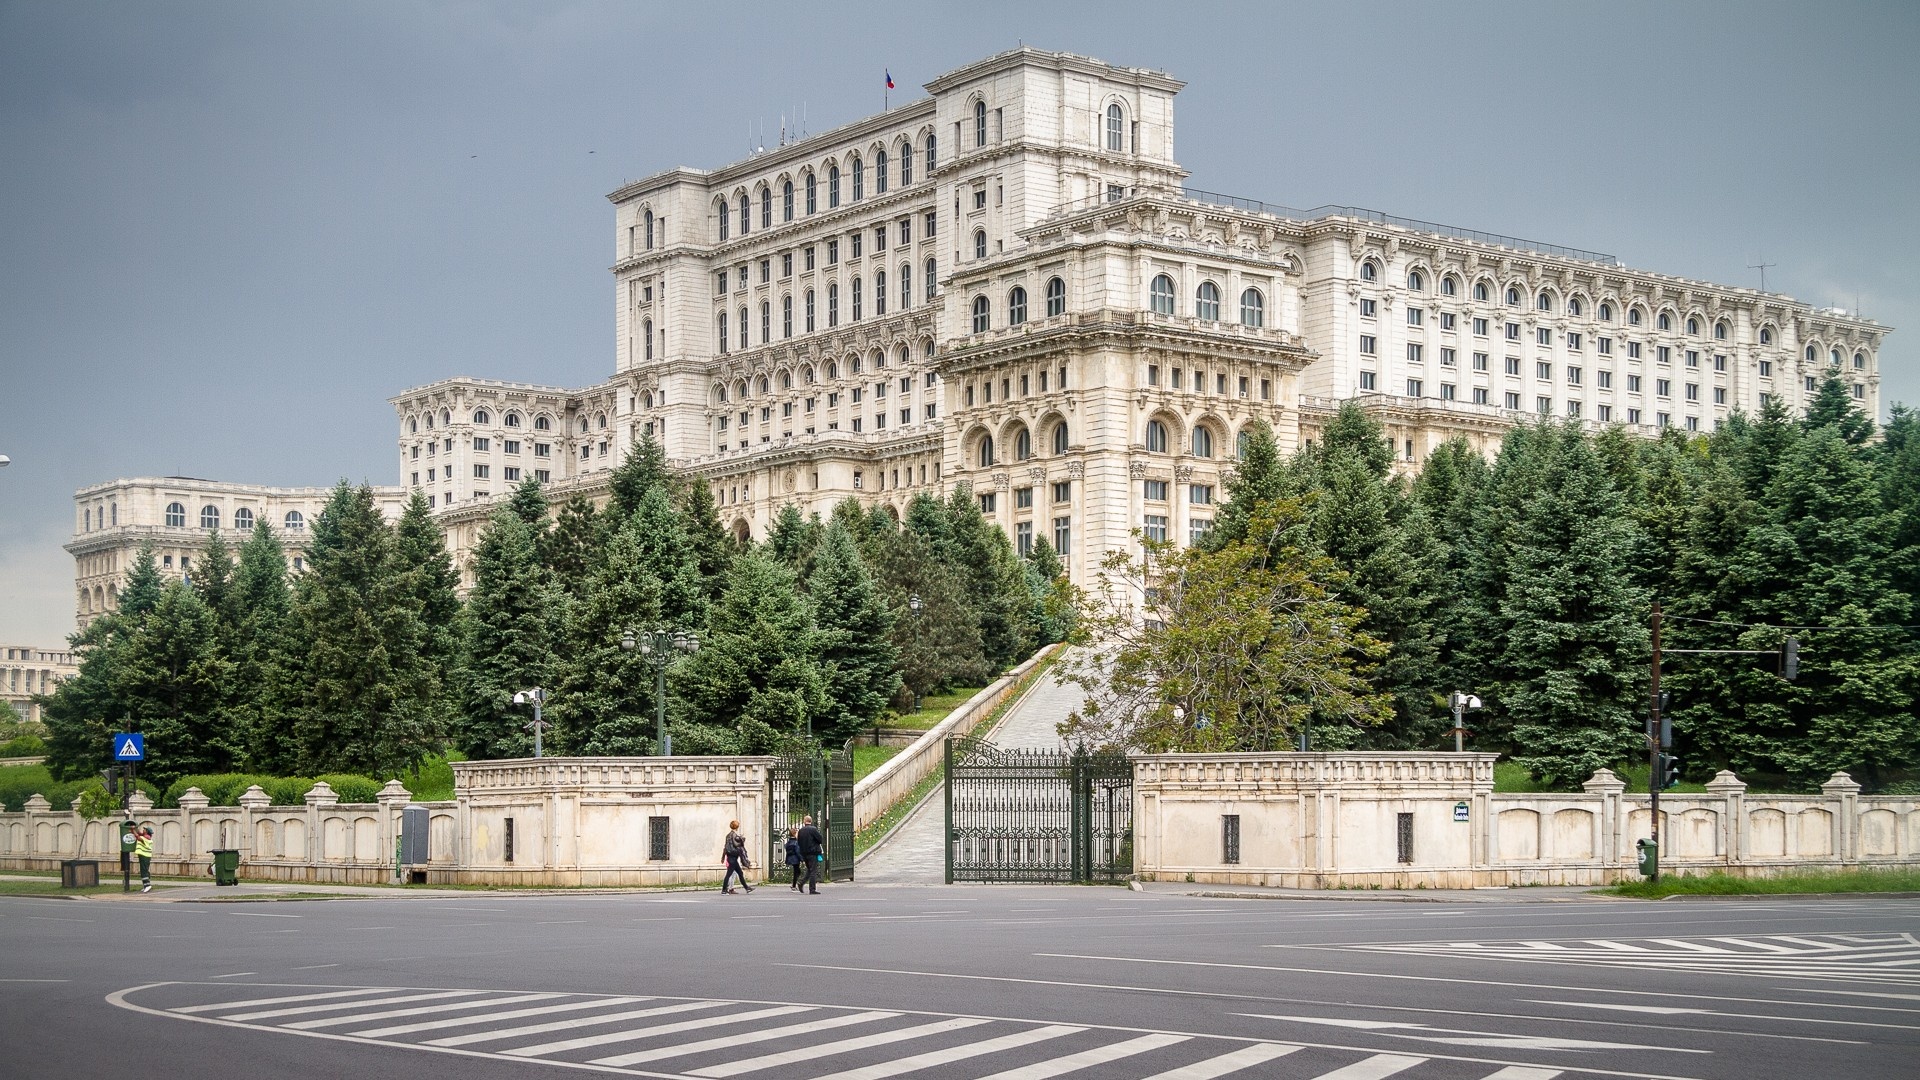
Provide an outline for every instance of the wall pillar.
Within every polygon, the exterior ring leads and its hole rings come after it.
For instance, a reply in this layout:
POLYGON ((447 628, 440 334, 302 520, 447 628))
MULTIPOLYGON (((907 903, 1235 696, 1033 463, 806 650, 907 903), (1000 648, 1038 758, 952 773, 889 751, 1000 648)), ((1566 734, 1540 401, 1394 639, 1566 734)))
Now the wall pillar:
POLYGON ((1839 803, 1833 810, 1834 831, 1832 849, 1842 864, 1857 861, 1859 857, 1858 846, 1859 830, 1856 826, 1857 803, 1861 786, 1845 772, 1836 772, 1821 788, 1823 795, 1839 803))
POLYGON ((1742 861, 1749 846, 1744 801, 1745 786, 1732 771, 1722 770, 1706 786, 1708 792, 1722 798, 1720 839, 1723 859, 1729 866, 1742 861))

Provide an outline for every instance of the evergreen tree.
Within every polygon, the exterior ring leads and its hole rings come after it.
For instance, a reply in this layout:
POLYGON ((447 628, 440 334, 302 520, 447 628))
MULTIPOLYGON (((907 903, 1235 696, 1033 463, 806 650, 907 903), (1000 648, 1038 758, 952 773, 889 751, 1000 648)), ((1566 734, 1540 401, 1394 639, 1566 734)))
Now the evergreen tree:
POLYGON ((657 579, 659 592, 659 616, 665 629, 696 629, 706 622, 712 583, 702 577, 701 553, 683 527, 682 519, 675 515, 664 490, 651 490, 642 495, 627 524, 634 536, 641 564, 657 579))
POLYGON ((1495 695, 1492 704, 1511 724, 1516 758, 1536 776, 1557 784, 1579 783, 1597 769, 1616 764, 1641 747, 1638 717, 1649 645, 1646 617, 1650 597, 1631 580, 1642 539, 1589 443, 1573 429, 1541 428, 1545 459, 1536 490, 1519 507, 1505 562, 1509 582, 1499 608, 1507 629, 1494 667, 1495 695))
POLYGON ((127 575, 125 588, 121 591, 116 609, 116 613, 135 625, 159 604, 164 584, 160 575, 152 543, 144 540, 137 549, 127 575))
POLYGON ((1874 422, 1862 413, 1837 369, 1830 368, 1822 378, 1815 396, 1807 407, 1806 426, 1810 430, 1832 425, 1849 445, 1860 446, 1873 436, 1874 422))
POLYGON ((202 550, 191 578, 192 585, 202 601, 214 616, 221 649, 225 652, 233 647, 241 616, 234 587, 236 568, 232 550, 219 530, 214 529, 202 550))
POLYGON ((1045 537, 1037 537, 1024 561, 1028 589, 1033 604, 1031 620, 1036 627, 1037 643, 1043 645, 1065 641, 1074 631, 1076 624, 1076 594, 1066 576, 1063 564, 1045 537))
POLYGON ((725 586, 728 571, 739 547, 721 524, 711 488, 705 481, 696 478, 687 484, 679 502, 682 525, 686 538, 694 553, 700 576, 709 598, 717 598, 725 586))
POLYGON ((229 708, 236 737, 241 745, 241 754, 250 769, 261 767, 261 747, 273 746, 266 759, 289 759, 293 756, 284 747, 288 734, 277 690, 282 680, 277 663, 291 599, 284 548, 265 519, 259 520, 241 547, 232 592, 239 617, 230 658, 234 664, 229 708))
MULTIPOLYGON (((547 715, 555 725, 550 743, 564 753, 587 755, 650 755, 659 751, 655 744, 655 677, 642 650, 621 647, 626 632, 646 633, 662 626, 661 582, 645 562, 639 535, 645 514, 636 514, 611 534, 568 612, 564 629, 564 646, 556 660, 555 691, 548 702, 547 715)), ((648 504, 665 505, 665 492, 651 488, 644 497, 648 504)))
POLYGON ((547 535, 541 558, 553 573, 557 584, 571 596, 578 598, 585 595, 589 579, 601 557, 601 548, 626 515, 600 515, 591 500, 577 493, 562 506, 552 530, 547 535))
POLYGON ((826 713, 816 730, 831 743, 839 743, 877 720, 902 685, 898 670, 899 655, 889 635, 895 621, 846 529, 837 524, 825 529, 808 587, 820 636, 819 656, 826 685, 826 713))
POLYGON ((1024 574, 1020 573, 1005 534, 987 522, 968 484, 957 484, 944 506, 947 543, 944 559, 966 584, 968 602, 979 625, 982 649, 990 670, 1000 670, 1031 653, 1031 635, 1023 620, 1026 613, 1024 574))
POLYGON ((544 544, 551 523, 548 504, 542 485, 536 477, 529 475, 514 488, 506 504, 533 532, 536 544, 544 544))
POLYGON ((181 581, 165 585, 159 602, 130 637, 119 667, 115 698, 131 730, 141 731, 147 736, 148 757, 141 771, 162 787, 183 774, 231 771, 239 760, 240 742, 228 728, 227 686, 232 670, 221 646, 219 620, 193 589, 181 581))
MULTIPOLYGON (((612 527, 632 515, 648 492, 657 491, 671 499, 675 489, 675 481, 668 469, 664 452, 651 433, 646 432, 609 476, 610 499, 606 511, 612 527)), ((702 483, 696 479, 693 484, 702 483)))
POLYGON ((1217 514, 1205 544, 1210 550, 1220 551, 1247 538, 1249 524, 1256 509, 1274 503, 1289 494, 1291 486, 1271 428, 1266 422, 1257 420, 1242 432, 1244 442, 1240 449, 1240 459, 1233 472, 1224 478, 1223 485, 1228 497, 1217 514))
POLYGON ((935 556, 929 543, 916 532, 908 528, 890 537, 877 563, 882 588, 894 616, 893 641, 898 652, 902 682, 919 697, 956 687, 982 685, 987 680, 988 666, 982 650, 978 622, 967 601, 965 580, 946 563, 935 556), (915 595, 922 601, 917 613, 910 604, 915 595))
POLYGON ((783 506, 776 517, 774 526, 768 537, 769 554, 795 572, 804 581, 811 577, 811 565, 815 547, 821 542, 823 529, 817 517, 809 521, 796 505, 790 503, 783 506))
MULTIPOLYGON (((734 558, 721 599, 712 607, 699 650, 669 676, 683 702, 689 730, 732 730, 742 753, 765 753, 811 734, 826 734, 821 725, 828 717, 827 682, 820 665, 820 640, 810 604, 800 593, 790 570, 757 551, 747 551, 734 558)), ((675 726, 675 738, 678 745, 682 728, 675 726)))
POLYGON ((511 505, 496 509, 474 552, 474 583, 463 614, 459 668, 456 673, 456 738, 461 748, 470 758, 491 759, 531 756, 534 739, 524 726, 532 719, 530 709, 512 704, 513 694, 534 687, 551 688, 556 672, 557 631, 566 614, 564 596, 540 562, 533 529, 511 505))
POLYGON ((910 499, 902 528, 916 535, 936 557, 951 565, 956 564, 961 556, 953 540, 950 517, 941 501, 923 490, 910 499))
POLYGON ((278 712, 286 721, 288 738, 258 741, 252 753, 257 766, 286 775, 349 772, 378 776, 395 776, 435 747, 438 679, 430 664, 431 641, 417 601, 410 595, 399 562, 395 532, 382 518, 369 487, 354 488, 342 481, 314 525, 307 553, 308 570, 296 583, 278 664, 278 712))
POLYGON ((79 659, 77 674, 61 683, 42 703, 42 720, 46 729, 47 765, 55 779, 70 780, 88 777, 112 761, 110 739, 115 732, 132 729, 122 699, 123 671, 130 642, 146 615, 157 607, 163 591, 151 543, 142 542, 131 562, 117 610, 98 616, 68 638, 79 659))
POLYGON ((1384 479, 1390 472, 1393 462, 1393 446, 1382 425, 1370 417, 1357 401, 1349 399, 1342 402, 1333 418, 1321 433, 1321 452, 1329 457, 1344 453, 1352 456, 1364 465, 1367 472, 1377 479, 1384 479))

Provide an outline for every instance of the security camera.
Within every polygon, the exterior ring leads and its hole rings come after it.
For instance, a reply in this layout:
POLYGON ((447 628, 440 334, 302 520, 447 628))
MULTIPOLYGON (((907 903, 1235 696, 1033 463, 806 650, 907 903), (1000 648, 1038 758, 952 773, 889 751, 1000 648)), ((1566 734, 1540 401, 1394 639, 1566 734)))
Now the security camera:
POLYGON ((4 467, 10 464, 10 458, 6 455, 0 455, 0 467, 4 467))

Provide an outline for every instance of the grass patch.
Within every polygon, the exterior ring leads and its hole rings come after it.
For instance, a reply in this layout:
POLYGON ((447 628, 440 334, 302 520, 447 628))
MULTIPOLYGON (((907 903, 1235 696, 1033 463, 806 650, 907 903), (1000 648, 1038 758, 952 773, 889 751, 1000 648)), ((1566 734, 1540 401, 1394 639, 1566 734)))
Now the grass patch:
POLYGON ((901 746, 885 746, 857 745, 852 748, 854 777, 856 782, 878 769, 883 763, 897 755, 907 747, 901 746))
POLYGON ((1597 891, 1604 894, 1646 899, 1655 899, 1676 895, 1751 895, 1776 894, 1920 892, 1920 867, 1796 873, 1769 877, 1739 877, 1717 872, 1700 876, 1664 875, 1658 882, 1642 881, 1625 883, 1597 891))
MULTIPOLYGON (((102 885, 90 888, 65 889, 60 886, 60 879, 56 876, 44 878, 16 878, 0 879, 0 896, 76 896, 123 892, 117 871, 111 885, 106 883, 107 875, 103 872, 101 876, 102 885)), ((136 874, 133 887, 137 891, 140 885, 136 874)))
MULTIPOLYGON (((1513 760, 1501 760, 1494 764, 1494 792, 1499 793, 1532 793, 1579 792, 1584 781, 1557 785, 1533 777, 1523 765, 1513 760)), ((1612 771, 1627 784, 1626 794, 1647 794, 1649 769, 1645 760, 1636 765, 1616 766, 1612 771)), ((1695 794, 1707 792, 1704 783, 1684 781, 1671 788, 1663 790, 1663 794, 1695 794)))
POLYGON ((909 729, 928 730, 940 723, 955 709, 969 700, 983 688, 956 688, 948 693, 930 695, 923 698, 919 709, 896 715, 887 720, 883 726, 909 729))

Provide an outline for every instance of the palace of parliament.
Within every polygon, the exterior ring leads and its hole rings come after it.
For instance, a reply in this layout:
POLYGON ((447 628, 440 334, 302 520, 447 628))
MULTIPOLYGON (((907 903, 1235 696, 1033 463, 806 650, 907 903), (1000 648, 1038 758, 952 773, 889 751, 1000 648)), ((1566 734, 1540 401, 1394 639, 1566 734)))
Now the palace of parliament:
MULTIPOLYGON (((671 168, 613 191, 613 375, 586 389, 453 377, 396 395, 398 484, 379 493, 392 512, 412 490, 425 492, 463 564, 495 503, 525 477, 540 478, 553 498, 604 497, 608 472, 647 434, 661 444, 672 465, 711 484, 723 520, 739 538, 763 539, 784 504, 820 514, 847 496, 900 509, 919 492, 944 496, 961 482, 1022 550, 1044 535, 1081 581, 1133 533, 1185 541, 1208 529, 1246 426, 1264 419, 1287 450, 1310 441, 1343 400, 1356 399, 1382 422, 1408 469, 1446 438, 1464 437, 1490 455, 1512 425, 1542 415, 1654 433, 1667 426, 1699 431, 1774 400, 1798 410, 1828 371, 1837 369, 1867 415, 1880 415, 1878 351, 1888 327, 1782 295, 1626 268, 1613 256, 1330 205, 1305 211, 1190 189, 1174 151, 1174 98, 1184 84, 1164 73, 1022 47, 927 82, 928 97, 712 170, 671 168)), ((80 621, 108 608, 134 547, 145 538, 185 564, 212 526, 317 513, 326 493, 162 478, 117 481, 77 492, 74 542, 80 621)))

